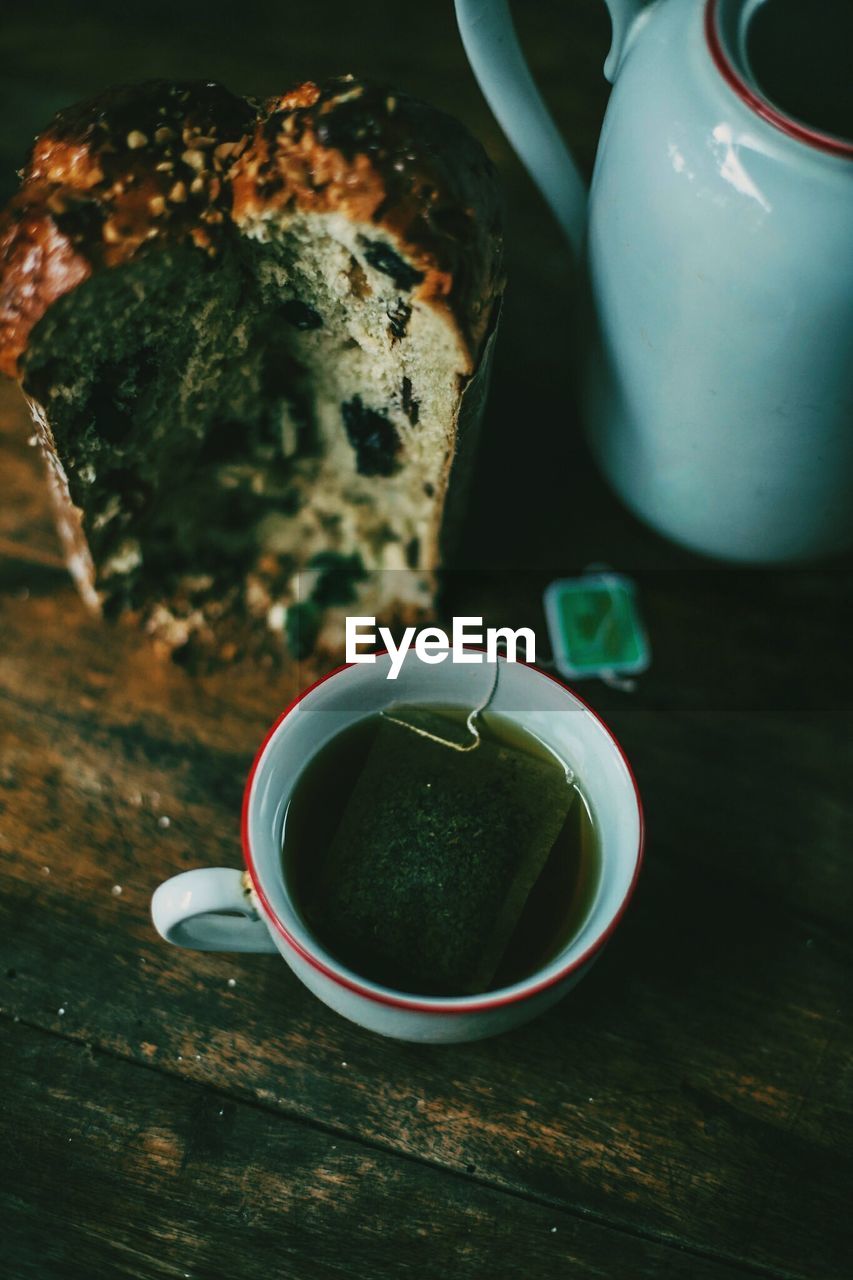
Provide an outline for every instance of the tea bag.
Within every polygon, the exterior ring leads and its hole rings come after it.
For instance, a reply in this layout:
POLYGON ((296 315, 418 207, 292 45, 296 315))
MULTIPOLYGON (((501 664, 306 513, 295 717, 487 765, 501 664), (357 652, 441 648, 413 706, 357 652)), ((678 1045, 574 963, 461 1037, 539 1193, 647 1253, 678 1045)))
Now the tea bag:
POLYGON ((393 718, 383 717, 331 843, 318 889, 325 931, 341 960, 368 978, 399 989, 425 994, 470 994, 488 989, 529 895, 564 824, 575 795, 570 773, 560 764, 478 732, 470 717, 467 726, 423 706, 396 709, 393 718))

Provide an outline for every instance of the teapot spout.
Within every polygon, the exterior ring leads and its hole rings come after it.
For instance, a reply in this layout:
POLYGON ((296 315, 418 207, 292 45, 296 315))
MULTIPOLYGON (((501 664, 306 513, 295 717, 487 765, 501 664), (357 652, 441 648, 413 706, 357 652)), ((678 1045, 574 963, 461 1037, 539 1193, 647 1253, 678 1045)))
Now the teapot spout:
POLYGON ((610 49, 604 65, 604 75, 610 83, 614 82, 627 50, 645 23, 653 6, 648 0, 605 0, 611 19, 612 33, 610 49))

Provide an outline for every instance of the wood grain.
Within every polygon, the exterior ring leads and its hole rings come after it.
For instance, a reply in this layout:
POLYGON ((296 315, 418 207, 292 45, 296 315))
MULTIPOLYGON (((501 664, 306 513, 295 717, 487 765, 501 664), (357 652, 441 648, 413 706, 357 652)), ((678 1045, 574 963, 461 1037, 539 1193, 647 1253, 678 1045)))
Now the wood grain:
POLYGON ((19 1140, 5 1156, 6 1169, 13 1160, 16 1174, 0 1185, 0 1207, 4 1220, 4 1259, 15 1265, 14 1280, 74 1280, 82 1275, 205 1280, 231 1275, 250 1280, 289 1275, 309 1280, 350 1276, 484 1277, 528 1279, 569 1273, 581 1280, 603 1280, 618 1273, 646 1280, 666 1275, 674 1280, 742 1280, 749 1271, 679 1254, 659 1244, 587 1223, 544 1206, 497 1193, 468 1178, 452 1176, 234 1101, 230 1096, 133 1067, 92 1049, 19 1026, 0 1023, 0 1116, 18 1128, 19 1140))
POLYGON ((573 1213, 669 1241, 702 1256, 743 1259, 776 1275, 835 1275, 850 1245, 845 1205, 850 1184, 850 953, 846 929, 850 816, 840 801, 849 765, 834 718, 824 713, 721 712, 646 705, 645 693, 621 702, 616 726, 634 759, 650 810, 650 858, 635 905, 598 967, 569 1000, 528 1028, 485 1044, 443 1049, 387 1044, 330 1014, 273 958, 179 954, 156 941, 147 915, 150 892, 160 879, 185 866, 239 861, 237 819, 242 786, 256 743, 290 692, 292 678, 240 668, 198 681, 155 659, 142 638, 86 618, 69 587, 52 579, 49 591, 3 601, 4 656, 0 668, 2 822, 0 968, 5 1008, 25 1022, 228 1092, 234 1097, 573 1213))

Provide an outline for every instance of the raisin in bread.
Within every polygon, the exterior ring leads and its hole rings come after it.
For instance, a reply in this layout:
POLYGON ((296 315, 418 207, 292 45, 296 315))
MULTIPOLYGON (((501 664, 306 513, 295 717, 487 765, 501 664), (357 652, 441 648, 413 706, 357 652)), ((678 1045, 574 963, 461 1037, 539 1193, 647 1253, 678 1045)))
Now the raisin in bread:
POLYGON ((282 631, 300 655, 316 639, 331 644, 343 610, 397 619, 427 612, 450 516, 447 501, 452 461, 473 435, 502 284, 500 202, 493 168, 480 147, 453 118, 404 96, 344 77, 321 88, 309 83, 259 108, 214 84, 153 83, 116 90, 59 114, 34 144, 17 194, 0 222, 0 369, 20 380, 36 420, 68 563, 84 600, 93 610, 138 615, 170 650, 201 647, 226 658, 242 650, 282 649, 282 631))

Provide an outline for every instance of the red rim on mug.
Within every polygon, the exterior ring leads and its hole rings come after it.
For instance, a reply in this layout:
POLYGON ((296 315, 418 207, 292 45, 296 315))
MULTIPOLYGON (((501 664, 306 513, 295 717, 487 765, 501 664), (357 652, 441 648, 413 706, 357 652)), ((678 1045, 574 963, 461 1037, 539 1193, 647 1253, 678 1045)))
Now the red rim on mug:
POLYGON ((818 130, 786 114, 758 92, 754 86, 747 82, 730 56, 721 33, 720 10, 720 0, 706 0, 704 20, 705 37, 716 67, 731 89, 757 114, 772 125, 794 138, 824 152, 853 159, 853 142, 841 137, 818 130))
POLYGON ((554 676, 530 664, 519 661, 520 665, 553 682, 584 707, 605 731, 625 765, 634 793, 639 821, 638 844, 633 875, 619 906, 602 934, 581 954, 547 977, 518 989, 512 988, 483 995, 438 998, 420 997, 399 993, 371 984, 329 965, 304 946, 278 916, 261 884, 252 853, 249 834, 249 809, 251 792, 256 773, 270 740, 291 713, 312 691, 355 664, 345 663, 324 675, 296 696, 271 726, 264 738, 251 767, 244 790, 241 824, 243 856, 253 889, 269 920, 286 943, 308 964, 341 987, 381 1004, 414 1012, 443 1014, 484 1012, 529 998, 561 981, 587 964, 607 942, 622 918, 634 893, 644 859, 645 823, 642 802, 634 773, 622 747, 609 727, 584 699, 554 676))

